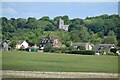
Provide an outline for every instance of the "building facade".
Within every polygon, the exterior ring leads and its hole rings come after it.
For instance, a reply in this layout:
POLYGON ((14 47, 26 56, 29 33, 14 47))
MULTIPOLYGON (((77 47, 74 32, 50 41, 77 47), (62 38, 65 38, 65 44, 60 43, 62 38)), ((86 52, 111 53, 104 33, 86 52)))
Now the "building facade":
POLYGON ((59 22, 59 29, 64 29, 62 30, 68 31, 68 29, 69 25, 64 25, 64 19, 63 21, 60 17, 59 22))

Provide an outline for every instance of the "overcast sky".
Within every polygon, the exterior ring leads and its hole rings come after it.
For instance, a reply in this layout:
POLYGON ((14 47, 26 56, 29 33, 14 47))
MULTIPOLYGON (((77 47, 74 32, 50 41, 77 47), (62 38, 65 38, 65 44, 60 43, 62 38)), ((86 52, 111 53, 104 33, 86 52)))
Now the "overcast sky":
MULTIPOLYGON (((118 3, 117 1, 119 0, 114 0, 114 2, 111 1, 113 0, 108 0, 112 2, 35 2, 36 0, 33 2, 6 2, 10 0, 5 1, 5 0, 4 1, 3 3, 2 1, 2 9, 0 9, 1 12, 2 10, 2 16, 9 18, 23 18, 34 17, 38 19, 39 19, 44 16, 48 16, 52 19, 57 16, 61 16, 68 15, 70 19, 71 18, 86 18, 88 15, 88 17, 93 16, 98 16, 104 14, 118 14, 118 3)), ((73 1, 77 1, 79 0, 75 0, 73 1)), ((69 0, 71 1, 73 0, 69 0)))

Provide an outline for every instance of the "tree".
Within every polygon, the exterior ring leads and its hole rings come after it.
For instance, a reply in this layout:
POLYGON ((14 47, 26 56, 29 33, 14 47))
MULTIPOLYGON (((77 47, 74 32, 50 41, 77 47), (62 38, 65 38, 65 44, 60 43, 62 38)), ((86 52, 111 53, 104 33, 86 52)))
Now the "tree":
POLYGON ((11 18, 9 21, 11 24, 12 25, 16 28, 17 28, 17 20, 15 18, 11 18))
POLYGON ((78 18, 76 18, 72 20, 72 23, 77 25, 78 24, 82 25, 83 24, 83 20, 78 18))
POLYGON ((47 16, 42 17, 40 20, 45 21, 50 21, 50 18, 47 16))
POLYGON ((83 27, 79 24, 71 24, 68 29, 69 32, 73 30, 81 30, 82 28, 83 27))
POLYGON ((9 46, 10 50, 14 50, 16 47, 17 42, 14 40, 12 40, 9 44, 9 46))
POLYGON ((26 28, 35 29, 36 27, 37 22, 36 18, 29 17, 27 23, 26 24, 26 28))
POLYGON ((102 43, 102 37, 101 39, 97 33, 96 34, 92 34, 91 37, 91 41, 90 42, 94 44, 98 44, 102 43))
POLYGON ((80 30, 74 30, 70 32, 70 40, 72 40, 74 42, 81 42, 80 38, 79 37, 79 33, 78 35, 79 31, 80 30))
POLYGON ((104 37, 104 43, 114 44, 117 45, 117 41, 115 33, 113 31, 109 31, 108 36, 104 37))
POLYGON ((55 31, 56 29, 56 27, 55 26, 51 24, 47 24, 45 27, 44 31, 55 31))
POLYGON ((27 20, 26 22, 26 19, 20 18, 19 18, 17 20, 17 27, 22 29, 25 28, 27 20))
POLYGON ((61 18, 63 19, 65 24, 70 24, 70 21, 68 16, 66 15, 65 15, 61 18))

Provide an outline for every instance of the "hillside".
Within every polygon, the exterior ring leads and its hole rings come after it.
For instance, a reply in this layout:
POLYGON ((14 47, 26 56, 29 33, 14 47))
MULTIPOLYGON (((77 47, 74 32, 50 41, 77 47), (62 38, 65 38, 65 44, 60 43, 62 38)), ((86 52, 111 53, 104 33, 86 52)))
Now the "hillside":
POLYGON ((74 18, 76 19, 69 19, 69 17, 67 15, 63 16, 58 16, 53 19, 51 19, 47 16, 45 16, 37 20, 37 19, 33 17, 29 17, 28 19, 21 18, 15 19, 16 18, 7 19, 6 17, 2 17, 1 16, 0 21, 2 25, 2 33, 0 34, 0 38, 2 36, 3 41, 7 40, 8 39, 15 43, 19 40, 25 40, 30 44, 38 44, 42 38, 43 38, 49 35, 50 37, 54 38, 58 38, 63 44, 68 45, 66 44, 70 42, 68 41, 77 42, 89 42, 93 44, 106 43, 115 44, 115 45, 120 47, 120 18, 119 16, 115 14, 111 15, 104 14, 104 15, 97 16, 93 17, 86 17, 86 19, 74 18), (59 18, 62 18, 67 26, 68 25, 69 25, 68 32, 64 31, 65 30, 60 30, 58 27, 58 22, 59 18))

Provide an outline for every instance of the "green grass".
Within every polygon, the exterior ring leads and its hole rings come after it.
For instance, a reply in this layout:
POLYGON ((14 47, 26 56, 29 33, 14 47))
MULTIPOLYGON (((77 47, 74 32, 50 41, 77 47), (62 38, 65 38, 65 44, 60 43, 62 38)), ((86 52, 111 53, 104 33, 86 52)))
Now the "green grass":
POLYGON ((98 72, 113 73, 117 73, 118 71, 118 56, 93 56, 95 55, 89 56, 79 55, 65 54, 61 54, 53 53, 55 54, 50 53, 30 52, 10 51, 12 52, 3 51, 2 54, 2 69, 5 70, 16 70, 33 71, 44 71, 61 72, 98 72))

